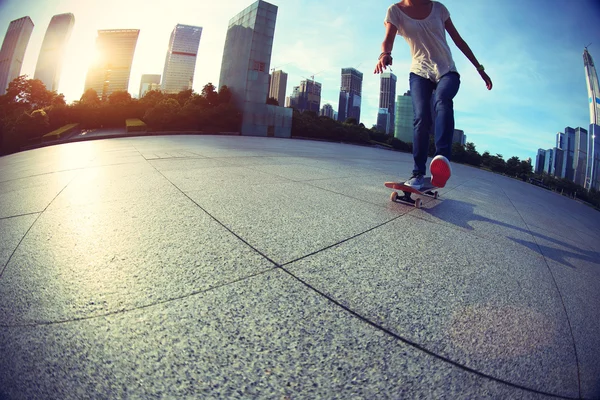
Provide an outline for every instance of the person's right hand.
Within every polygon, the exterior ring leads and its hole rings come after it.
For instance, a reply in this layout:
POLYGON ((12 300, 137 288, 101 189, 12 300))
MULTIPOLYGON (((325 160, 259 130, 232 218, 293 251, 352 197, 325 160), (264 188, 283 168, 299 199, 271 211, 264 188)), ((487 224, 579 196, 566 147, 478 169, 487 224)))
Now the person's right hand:
POLYGON ((376 65, 374 73, 375 74, 383 73, 387 66, 392 65, 392 57, 389 55, 385 55, 379 59, 376 65))

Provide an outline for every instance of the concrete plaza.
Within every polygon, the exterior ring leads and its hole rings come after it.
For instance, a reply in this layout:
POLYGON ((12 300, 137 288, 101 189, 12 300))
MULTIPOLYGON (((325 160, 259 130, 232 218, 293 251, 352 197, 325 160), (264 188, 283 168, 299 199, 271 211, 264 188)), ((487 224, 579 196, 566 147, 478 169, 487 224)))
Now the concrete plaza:
POLYGON ((521 181, 454 163, 453 176, 437 200, 425 197, 422 209, 390 201, 385 181, 407 178, 412 168, 411 154, 351 145, 290 139, 214 136, 157 136, 87 141, 40 148, 0 158, 0 399, 165 398, 370 399, 439 398, 490 399, 600 398, 600 212, 581 203, 521 181))

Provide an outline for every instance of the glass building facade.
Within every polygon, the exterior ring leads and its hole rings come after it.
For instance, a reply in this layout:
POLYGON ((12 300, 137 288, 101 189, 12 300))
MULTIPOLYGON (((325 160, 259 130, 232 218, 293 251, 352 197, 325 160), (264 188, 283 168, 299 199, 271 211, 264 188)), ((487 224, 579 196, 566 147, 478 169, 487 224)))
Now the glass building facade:
POLYGON ((379 109, 377 121, 377 129, 388 134, 394 134, 395 110, 396 86, 397 82, 397 78, 392 72, 385 72, 381 75, 380 82, 380 86, 379 109), (383 108, 387 110, 387 114, 382 112, 383 108))
POLYGON ((194 75, 198 50, 202 32, 202 27, 177 24, 171 34, 163 72, 161 86, 164 93, 170 93, 175 94, 181 91, 192 89, 194 75))
POLYGON ((412 143, 413 141, 414 130, 413 125, 414 118, 413 105, 410 91, 408 91, 403 95, 397 97, 396 108, 395 121, 394 136, 403 142, 408 143, 412 143))
POLYGON ((280 70, 273 71, 271 75, 269 93, 269 98, 275 98, 280 106, 283 106, 285 102, 285 98, 287 83, 288 74, 280 70))
POLYGON ((278 7, 262 0, 258 0, 230 20, 225 42, 219 82, 219 88, 225 85, 230 89, 233 95, 233 100, 242 113, 242 122, 241 135, 291 137, 292 109, 266 104, 269 90, 269 72, 277 13, 278 7))
POLYGON ((96 42, 96 46, 99 56, 95 63, 90 66, 86 79, 84 91, 91 88, 95 90, 101 99, 106 100, 113 92, 120 91, 128 91, 131 67, 139 33, 139 29, 129 29, 127 30, 99 30, 96 42))
POLYGON ((588 132, 584 128, 578 127, 575 130, 574 154, 573 165, 574 176, 573 181, 579 185, 584 186, 586 176, 588 161, 588 132))
POLYGON ((34 79, 38 79, 42 81, 48 90, 57 92, 59 83, 61 70, 66 46, 71 34, 75 20, 74 15, 70 13, 54 15, 50 22, 43 40, 34 75, 34 79))
POLYGON ((363 74, 354 68, 342 68, 341 73, 341 84, 338 108, 338 121, 344 122, 347 118, 355 118, 358 124, 360 121, 361 102, 363 74))
POLYGON ((26 16, 10 22, 4 40, 0 49, 0 95, 4 95, 8 87, 9 83, 20 75, 21 70, 25 53, 34 25, 30 17, 26 16))
POLYGON ((318 114, 320 109, 321 96, 321 92, 322 84, 312 80, 303 80, 300 84, 297 96, 297 103, 295 108, 302 112, 305 111, 312 111, 318 114))
POLYGON ((139 97, 137 98, 142 98, 147 92, 156 88, 160 88, 161 74, 143 74, 140 82, 139 97))
POLYGON ((588 159, 584 182, 585 188, 598 190, 600 186, 597 178, 598 174, 598 169, 600 166, 596 160, 596 155, 598 151, 597 143, 598 135, 598 125, 600 125, 600 87, 596 68, 591 55, 586 47, 583 54, 584 66, 588 91, 588 96, 590 111, 590 133, 588 136, 588 147, 587 151, 588 159))

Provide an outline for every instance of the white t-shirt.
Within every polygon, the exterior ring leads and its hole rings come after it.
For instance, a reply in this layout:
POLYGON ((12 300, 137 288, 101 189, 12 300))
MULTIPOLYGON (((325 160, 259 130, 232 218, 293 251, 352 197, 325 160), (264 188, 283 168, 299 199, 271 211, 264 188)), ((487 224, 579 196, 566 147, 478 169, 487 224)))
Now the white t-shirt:
POLYGON ((446 40, 445 22, 450 16, 449 12, 445 6, 437 1, 433 1, 432 11, 429 16, 422 20, 413 19, 404 13, 397 3, 389 7, 384 22, 392 23, 398 29, 398 35, 403 36, 410 47, 412 56, 412 62, 410 71, 422 77, 438 82, 442 76, 451 71, 457 71, 450 49, 446 40))

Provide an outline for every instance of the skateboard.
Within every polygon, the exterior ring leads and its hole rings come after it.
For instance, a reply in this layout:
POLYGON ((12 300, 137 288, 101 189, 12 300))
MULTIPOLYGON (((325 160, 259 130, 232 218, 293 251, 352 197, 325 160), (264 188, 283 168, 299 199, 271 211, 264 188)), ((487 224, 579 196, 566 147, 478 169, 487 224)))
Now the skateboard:
POLYGON ((438 196, 438 191, 434 191, 431 189, 437 189, 431 183, 431 178, 427 176, 424 180, 424 184, 420 190, 407 186, 403 183, 397 182, 385 182, 385 186, 392 189, 401 191, 403 194, 401 197, 398 192, 394 191, 391 195, 390 200, 396 202, 397 200, 411 204, 413 204, 417 208, 421 208, 422 200, 421 198, 412 199, 410 194, 414 194, 432 197, 437 200, 438 196))

